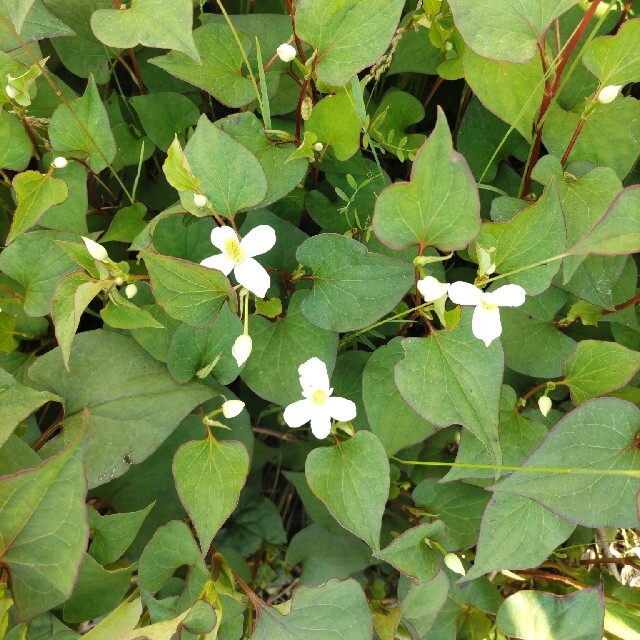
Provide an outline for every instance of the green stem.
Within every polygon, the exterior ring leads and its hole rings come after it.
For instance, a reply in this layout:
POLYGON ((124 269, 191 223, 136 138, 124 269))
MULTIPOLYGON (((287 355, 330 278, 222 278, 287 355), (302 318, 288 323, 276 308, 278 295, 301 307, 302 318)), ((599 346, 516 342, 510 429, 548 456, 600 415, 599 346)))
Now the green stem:
POLYGON ((492 277, 485 281, 484 284, 510 276, 532 268, 538 267, 553 261, 559 260, 565 258, 568 254, 562 254, 551 257, 523 267, 492 277))

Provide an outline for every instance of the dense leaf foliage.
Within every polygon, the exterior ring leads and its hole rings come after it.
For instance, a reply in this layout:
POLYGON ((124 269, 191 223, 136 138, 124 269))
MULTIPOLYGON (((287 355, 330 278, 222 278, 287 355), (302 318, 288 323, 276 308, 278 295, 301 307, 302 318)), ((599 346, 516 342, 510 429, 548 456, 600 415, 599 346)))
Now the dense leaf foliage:
POLYGON ((640 328, 637 257, 640 245, 640 1, 617 0, 0 0, 0 640, 180 640, 629 640, 640 637, 640 328))

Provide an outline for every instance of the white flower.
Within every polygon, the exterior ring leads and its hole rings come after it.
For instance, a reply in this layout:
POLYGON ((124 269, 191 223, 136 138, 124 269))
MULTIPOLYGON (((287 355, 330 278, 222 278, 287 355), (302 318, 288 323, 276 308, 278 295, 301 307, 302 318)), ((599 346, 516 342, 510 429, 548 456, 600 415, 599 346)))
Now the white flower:
POLYGON ((130 299, 134 297, 137 294, 138 290, 136 285, 134 284, 128 284, 125 289, 125 293, 126 297, 130 299))
POLYGON ((282 43, 276 50, 277 54, 280 59, 285 62, 291 62, 296 56, 296 49, 291 45, 287 43, 282 43))
POLYGON ((433 302, 446 295, 450 285, 446 283, 442 283, 432 276, 427 276, 417 282, 417 287, 425 302, 433 302))
POLYGON ((241 334, 235 341, 231 351, 233 356, 237 362, 238 366, 242 366, 246 362, 250 355, 252 350, 252 340, 250 336, 246 334, 241 334))
POLYGON ((67 159, 61 156, 57 156, 59 157, 54 158, 53 163, 56 168, 61 169, 66 167, 68 163, 67 159))
POLYGON ((229 400, 224 402, 222 406, 222 412, 225 418, 231 419, 237 416, 241 413, 245 406, 244 402, 240 400, 229 400))
POLYGON ((331 430, 331 419, 343 422, 352 421, 356 415, 356 405, 351 401, 344 398, 331 396, 333 390, 330 385, 326 364, 318 358, 313 357, 300 366, 298 370, 304 399, 288 405, 285 409, 283 418, 290 428, 297 428, 310 421, 312 432, 317 439, 327 438, 331 430))
POLYGON ((475 306, 472 321, 472 330, 475 337, 484 341, 485 345, 489 346, 493 340, 499 337, 502 331, 500 318, 499 307, 518 307, 524 303, 526 292, 521 286, 512 284, 502 286, 492 292, 484 292, 475 286, 465 282, 459 281, 450 285, 448 293, 450 298, 455 304, 475 306))
POLYGON ((275 245, 276 237, 274 229, 267 225, 259 225, 253 229, 240 241, 234 230, 228 226, 215 227, 211 233, 211 241, 214 246, 222 251, 222 253, 205 259, 199 264, 209 268, 218 269, 228 276, 233 270, 236 280, 240 284, 260 298, 264 298, 270 285, 270 278, 267 272, 253 257, 267 252, 275 245))
POLYGON ((6 93, 10 99, 15 99, 19 93, 19 91, 13 87, 9 85, 6 85, 5 90, 6 93))
POLYGON ((447 567, 452 571, 461 575, 467 575, 463 565, 461 561, 457 555, 453 553, 447 553, 444 557, 444 562, 447 567))
POLYGON ((102 261, 108 259, 108 254, 106 249, 100 244, 88 238, 83 236, 82 238, 87 249, 89 253, 95 260, 102 261))
POLYGON ((324 146, 322 142, 317 142, 313 145, 313 149, 317 152, 321 152, 324 148, 324 146))
POLYGON ((619 94, 623 86, 617 85, 609 85, 602 88, 599 93, 597 98, 600 103, 604 104, 608 104, 612 102, 619 94))
POLYGON ((547 396, 543 396, 538 399, 538 406, 540 411, 545 418, 550 411, 552 407, 552 400, 547 396))
POLYGON ((194 194, 194 204, 198 207, 204 207, 207 203, 207 197, 201 194, 194 194))

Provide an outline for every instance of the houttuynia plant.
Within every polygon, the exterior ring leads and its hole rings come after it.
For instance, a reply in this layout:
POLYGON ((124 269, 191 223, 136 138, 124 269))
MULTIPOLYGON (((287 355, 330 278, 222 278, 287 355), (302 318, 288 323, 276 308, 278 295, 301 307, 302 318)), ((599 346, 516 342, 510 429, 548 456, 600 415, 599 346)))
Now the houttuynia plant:
POLYGON ((632 640, 640 638, 640 323, 637 273, 640 240, 640 0, 0 0, 0 640, 509 640, 632 640))

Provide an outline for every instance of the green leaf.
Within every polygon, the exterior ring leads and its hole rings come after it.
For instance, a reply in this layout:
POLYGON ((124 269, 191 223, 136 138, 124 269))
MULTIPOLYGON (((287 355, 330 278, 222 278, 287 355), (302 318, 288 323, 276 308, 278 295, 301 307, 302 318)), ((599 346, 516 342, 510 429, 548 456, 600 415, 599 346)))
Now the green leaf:
POLYGON ((437 123, 431 135, 420 149, 414 162, 410 182, 396 183, 383 190, 376 203, 373 225, 377 237, 386 245, 397 250, 415 245, 436 247, 442 251, 465 248, 480 230, 479 204, 477 187, 466 162, 462 156, 453 150, 451 135, 443 112, 439 109, 437 123))
POLYGON ((29 163, 33 154, 33 146, 25 130, 23 125, 18 118, 3 110, 0 114, 0 137, 3 141, 3 147, 0 151, 0 168, 16 171, 23 171, 29 163))
POLYGON ((501 345, 495 340, 488 348, 473 335, 471 328, 471 313, 463 312, 460 324, 452 331, 437 331, 424 338, 407 338, 401 343, 406 357, 394 367, 396 384, 405 401, 422 417, 438 427, 445 427, 452 424, 459 424, 468 429, 482 442, 494 464, 501 464, 502 456, 498 436, 498 414, 500 393, 504 368, 504 358, 501 345))
POLYGON ((328 330, 340 332, 360 329, 374 322, 393 309, 413 284, 414 266, 374 253, 369 253, 364 245, 346 237, 332 234, 321 234, 307 240, 299 247, 296 255, 300 263, 312 269, 314 285, 308 296, 302 303, 302 313, 315 325, 328 330))
POLYGON ((33 6, 34 0, 0 0, 0 14, 9 18, 15 28, 16 32, 20 33, 24 22, 27 15, 33 6))
POLYGON ((544 36, 553 21, 577 4, 580 0, 521 0, 515 5, 509 0, 480 1, 476 0, 451 0, 450 5, 456 25, 467 45, 481 56, 497 60, 522 63, 530 59, 537 53, 537 42, 544 40, 544 36))
POLYGON ((0 560, 11 576, 11 588, 18 619, 28 620, 60 604, 70 596, 86 546, 89 533, 85 505, 86 485, 83 466, 84 436, 80 436, 59 454, 49 458, 36 468, 0 478, 0 538, 3 542, 0 560))
POLYGON ((153 292, 158 304, 165 309, 170 316, 197 328, 205 328, 214 323, 226 299, 235 308, 236 302, 235 293, 226 277, 220 271, 208 268, 183 260, 144 251, 142 255, 150 275, 153 292))
POLYGON ((195 126, 199 118, 199 111, 195 104, 187 97, 177 93, 169 92, 161 92, 131 97, 130 102, 134 108, 146 133, 155 145, 161 149, 168 149, 177 133, 182 137, 188 127, 195 126))
POLYGON ((635 511, 635 496, 640 486, 639 479, 621 475, 603 475, 602 470, 630 470, 639 468, 640 453, 634 444, 640 424, 640 409, 627 402, 612 397, 588 401, 565 416, 550 432, 540 445, 521 466, 536 469, 579 468, 583 472, 573 475, 561 472, 547 471, 514 472, 493 486, 494 491, 517 495, 534 500, 569 521, 591 527, 626 526, 633 527, 638 525, 638 517, 635 511))
POLYGON ((329 447, 315 448, 307 457, 305 468, 306 478, 312 491, 327 507, 331 513, 342 526, 362 539, 374 550, 379 549, 381 523, 389 491, 389 463, 383 447, 375 435, 366 431, 359 431, 352 437, 329 447))
POLYGON ((582 58, 583 63, 600 81, 603 86, 612 85, 623 85, 640 81, 640 50, 637 45, 640 40, 640 20, 626 20, 614 36, 601 36, 591 41, 582 58))
POLYGON ((118 293, 116 289, 112 289, 109 294, 109 301, 106 307, 100 310, 100 315, 104 322, 108 325, 115 328, 132 330, 146 328, 164 329, 165 327, 159 322, 145 309, 141 309, 118 293))
POLYGON ((373 554, 378 558, 387 562, 403 574, 411 578, 417 583, 428 581, 434 578, 440 570, 442 556, 441 552, 430 545, 430 540, 440 541, 444 533, 444 525, 440 520, 430 524, 421 524, 406 531, 396 538, 384 549, 373 554))
MULTIPOLYGON (((538 55, 528 62, 518 64, 481 57, 469 49, 465 49, 463 57, 463 65, 466 80, 479 100, 484 104, 486 108, 508 124, 513 126, 530 144, 532 140, 532 132, 544 91, 544 83, 542 65, 538 55)), ((493 153, 497 145, 487 151, 493 153)))
POLYGON ((296 7, 295 24, 297 35, 317 51, 314 63, 315 70, 319 78, 328 85, 339 86, 346 84, 350 78, 363 69, 373 64, 385 51, 396 29, 404 4, 403 0, 370 0, 365 4, 357 0, 301 0, 296 7))
POLYGON ((276 609, 265 604, 261 606, 258 612, 258 620, 251 640, 297 640, 303 638, 307 640, 370 640, 373 632, 371 617, 366 597, 360 585, 353 579, 342 581, 331 579, 324 585, 317 587, 300 586, 294 593, 292 600, 288 604, 288 612, 285 616, 276 609))
POLYGON ((200 188, 218 214, 227 217, 234 217, 237 212, 257 205, 263 201, 267 192, 267 183, 264 171, 258 160, 250 151, 208 120, 203 113, 194 134, 185 147, 184 153, 194 175, 201 179, 200 188))
POLYGON ((68 442, 81 427, 83 408, 87 408, 91 418, 91 432, 86 455, 87 472, 90 488, 95 487, 121 475, 133 464, 139 463, 153 453, 193 408, 211 398, 216 393, 212 388, 195 382, 179 385, 171 378, 164 365, 151 357, 132 338, 109 331, 81 332, 75 339, 71 350, 70 371, 65 370, 58 348, 42 356, 29 370, 29 376, 37 386, 59 394, 65 402, 64 431, 45 450, 59 448, 64 441, 68 442))
POLYGON ((266 136, 264 128, 254 113, 244 112, 228 116, 215 124, 237 142, 241 144, 253 154, 259 162, 265 175, 267 183, 267 189, 265 197, 257 206, 264 207, 282 199, 294 189, 299 183, 303 182, 308 168, 308 162, 303 159, 287 161, 293 148, 292 144, 275 143, 266 136))
MULTIPOLYGON (((411 584, 409 589, 402 601, 402 612, 403 622, 417 637, 424 638, 428 634, 436 619, 439 612, 446 603, 450 585, 449 580, 445 572, 441 571, 430 581, 419 584, 411 584)), ((456 636, 449 634, 452 639, 456 636)))
POLYGON ((49 174, 43 175, 36 171, 27 171, 17 174, 12 183, 18 202, 18 206, 15 211, 6 244, 13 242, 16 238, 35 225, 49 208, 65 201, 68 196, 68 189, 65 182, 55 178, 49 174))
POLYGON ((125 242, 132 242, 137 235, 142 232, 146 225, 144 218, 147 212, 146 206, 140 203, 135 203, 134 205, 120 209, 115 215, 110 225, 108 230, 100 239, 101 243, 114 241, 125 242))
POLYGON ((546 560, 556 548, 566 540, 573 531, 575 526, 534 501, 515 495, 496 493, 491 499, 483 515, 474 563, 473 567, 466 573, 465 580, 472 580, 491 571, 526 569, 537 566, 546 560))
POLYGON ((312 357, 317 357, 325 363, 330 373, 335 365, 338 340, 337 334, 319 328, 309 322, 301 312, 307 294, 301 291, 295 293, 290 301, 286 316, 273 322, 259 316, 251 316, 249 320, 249 331, 253 341, 252 352, 241 374, 242 379, 254 393, 271 402, 284 406, 301 398, 302 390, 300 386, 298 367, 312 357))
POLYGON ((640 221, 637 215, 638 207, 640 203, 640 185, 634 185, 621 191, 601 218, 580 242, 568 250, 571 255, 579 255, 593 253, 607 255, 617 255, 640 252, 640 221))
MULTIPOLYGON (((166 159, 163 165, 163 171, 169 184, 179 191, 193 191, 199 189, 200 179, 193 175, 190 167, 180 143, 176 134, 168 150, 166 159)), ((150 223, 155 225, 153 221, 150 223)))
POLYGON ((47 210, 39 221, 38 226, 49 229, 65 230, 86 236, 88 234, 87 221, 88 200, 87 171, 80 163, 70 162, 64 169, 55 168, 55 176, 65 182, 68 188, 68 198, 59 205, 55 205, 47 210))
MULTIPOLYGON (((542 197, 533 205, 525 209, 507 222, 485 222, 476 241, 486 249, 497 247, 493 255, 495 260, 497 273, 505 274, 562 254, 565 248, 565 228, 561 204, 556 185, 552 184, 542 197)), ((553 277, 560 267, 560 262, 556 260, 506 277, 509 282, 523 286, 529 295, 538 294, 547 289, 553 277)))
POLYGON ((57 395, 32 389, 17 382, 14 377, 0 368, 0 447, 2 447, 18 425, 27 418, 37 409, 49 401, 60 402, 61 400, 57 395))
POLYGON ((191 0, 136 0, 128 6, 124 4, 118 9, 99 9, 91 15, 91 27, 96 37, 107 46, 122 49, 134 47, 139 44, 155 48, 172 49, 183 52, 199 62, 200 58, 192 37, 193 15, 193 6, 191 0))
POLYGON ((97 282, 84 272, 76 271, 66 276, 57 287, 53 298, 51 315, 54 323, 56 336, 65 366, 68 371, 71 344, 76 333, 82 315, 91 301, 103 290, 102 282, 97 282))
POLYGON ((49 126, 49 138, 52 146, 57 154, 83 158, 88 156, 88 163, 93 173, 98 173, 108 166, 115 158, 117 149, 104 105, 101 100, 94 77, 90 76, 84 95, 77 100, 72 101, 67 104, 60 104, 52 116, 49 126))
POLYGON ((71 598, 64 603, 63 618, 67 623, 75 623, 103 616, 117 607, 120 603, 131 585, 132 566, 106 570, 89 555, 85 554, 71 598))
POLYGON ((508 597, 499 608, 496 622, 499 629, 507 636, 527 640, 549 640, 557 638, 564 640, 599 640, 603 637, 604 611, 604 600, 601 586, 585 588, 571 594, 563 596, 537 591, 521 591, 508 597))
POLYGON ((292 539, 287 550, 285 561, 290 564, 302 563, 301 583, 314 586, 323 584, 331 578, 346 579, 354 573, 364 570, 374 562, 369 547, 357 538, 340 530, 340 534, 331 533, 317 524, 313 524, 298 532, 292 539))
POLYGON ((338 160, 345 161, 352 157, 360 149, 360 132, 362 124, 354 106, 354 97, 345 89, 338 94, 326 96, 314 106, 310 117, 305 124, 305 135, 314 134, 317 141, 327 147, 332 147, 338 160))
MULTIPOLYGON (((176 77, 200 88, 213 96, 224 105, 233 108, 239 108, 251 102, 256 96, 252 81, 243 74, 243 57, 232 32, 226 24, 207 24, 193 31, 193 39, 200 56, 200 63, 178 51, 171 52, 164 56, 150 59, 149 63, 155 65, 176 77)), ((253 42, 243 33, 239 31, 238 36, 244 50, 249 54, 253 42)))
POLYGON ((178 449, 174 458, 173 471, 177 491, 197 533, 203 554, 206 554, 215 535, 234 510, 238 502, 239 495, 245 483, 249 468, 249 457, 245 444, 235 441, 219 441, 210 435, 203 440, 188 442, 178 449))
POLYGON ((377 435, 390 456, 400 450, 423 441, 435 432, 434 426, 421 418, 411 409, 399 393, 394 380, 394 367, 405 357, 399 337, 376 349, 366 363, 362 380, 362 394, 368 421, 372 432, 377 435))
POLYGON ((93 507, 89 507, 89 519, 92 540, 88 551, 94 559, 102 565, 106 565, 114 563, 120 558, 129 547, 133 541, 154 504, 151 504, 144 509, 129 513, 115 513, 102 516, 93 507))
POLYGON ((479 532, 482 515, 491 496, 488 492, 483 489, 459 482, 453 482, 442 484, 436 478, 427 478, 418 484, 412 492, 412 497, 416 505, 427 509, 432 518, 436 518, 444 524, 444 532, 442 537, 438 540, 447 551, 455 551, 467 548, 475 544, 479 532))
POLYGON ((573 404, 579 405, 589 400, 618 389, 628 383, 640 368, 640 354, 616 343, 594 340, 584 340, 579 342, 574 353, 562 363, 562 372, 565 378, 563 382, 569 387, 573 404))

